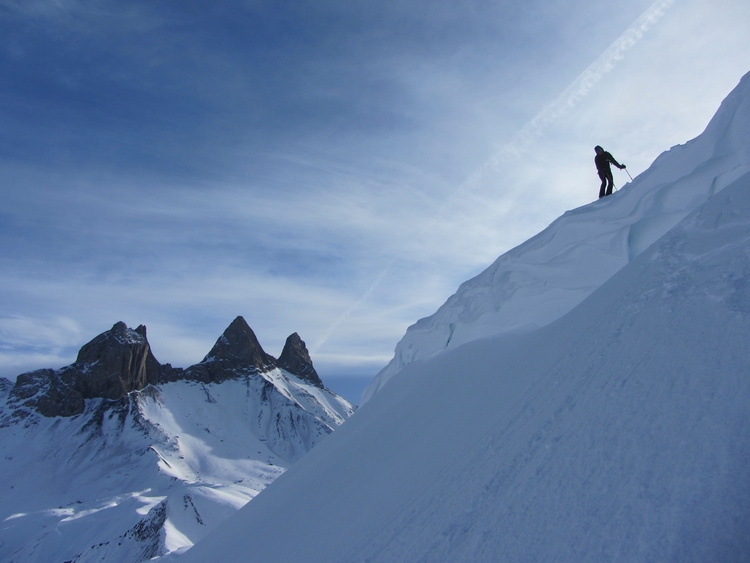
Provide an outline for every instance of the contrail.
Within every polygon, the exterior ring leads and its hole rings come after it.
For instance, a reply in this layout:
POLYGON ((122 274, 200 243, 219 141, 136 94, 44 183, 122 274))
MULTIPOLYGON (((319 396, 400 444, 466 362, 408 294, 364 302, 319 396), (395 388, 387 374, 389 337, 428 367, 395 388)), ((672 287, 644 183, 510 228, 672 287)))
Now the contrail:
MULTIPOLYGON (((544 128, 576 106, 600 81, 603 77, 614 69, 617 63, 645 34, 654 25, 664 16, 667 10, 676 0, 657 0, 629 27, 582 73, 553 101, 523 126, 510 142, 500 149, 451 193, 420 233, 428 231, 448 206, 450 202, 471 187, 476 185, 500 165, 517 159, 528 149, 541 134, 544 128)), ((361 298, 351 306, 334 322, 313 347, 314 352, 326 343, 337 327, 372 294, 378 286, 399 255, 394 255, 361 298)))
POLYGON ((349 307, 323 334, 317 343, 311 346, 311 353, 315 354, 318 350, 330 337, 342 322, 350 316, 352 312, 365 302, 378 286, 398 256, 393 256, 388 263, 376 278, 367 291, 363 294, 361 298, 349 307))
POLYGON ((578 104, 606 74, 613 70, 617 62, 623 58, 624 54, 636 44, 652 26, 660 20, 675 0, 657 0, 624 32, 571 84, 564 90, 558 98, 546 107, 521 129, 510 143, 501 149, 482 167, 495 166, 502 161, 519 154, 536 140, 544 127, 563 115, 578 104))
POLYGON ((645 34, 648 30, 660 20, 675 0, 657 0, 630 26, 585 70, 552 102, 536 115, 518 131, 511 141, 502 147, 449 195, 428 225, 432 225, 449 205, 452 201, 461 196, 471 188, 481 183, 489 174, 501 166, 516 160, 541 136, 543 129, 575 107, 594 87, 607 74, 612 71, 627 51, 633 47, 645 34))

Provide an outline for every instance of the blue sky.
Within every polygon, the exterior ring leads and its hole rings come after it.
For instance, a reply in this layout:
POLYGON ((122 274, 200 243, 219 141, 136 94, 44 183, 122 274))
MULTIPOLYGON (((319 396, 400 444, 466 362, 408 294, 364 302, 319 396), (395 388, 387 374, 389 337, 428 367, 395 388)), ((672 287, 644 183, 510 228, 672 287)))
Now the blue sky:
POLYGON ((200 360, 236 314, 245 316, 269 354, 278 355, 287 335, 295 331, 306 341, 321 376, 372 376, 386 363, 407 326, 433 312, 463 282, 566 211, 592 200, 598 192, 592 146, 600 143, 637 174, 662 151, 699 134, 726 94, 750 68, 750 17, 744 0, 600 1, 296 1, 142 1, 0 0, 0 376, 12 377, 25 370, 69 364, 82 344, 121 319, 131 326, 145 323, 157 359, 183 367, 200 360))

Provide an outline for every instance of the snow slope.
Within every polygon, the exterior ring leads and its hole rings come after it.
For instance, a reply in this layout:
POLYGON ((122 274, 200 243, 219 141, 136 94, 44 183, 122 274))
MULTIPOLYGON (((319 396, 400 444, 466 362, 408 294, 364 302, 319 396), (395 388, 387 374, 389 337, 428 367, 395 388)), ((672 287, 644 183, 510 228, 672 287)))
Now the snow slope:
POLYGON ((265 372, 251 373, 215 384, 184 380, 147 387, 120 400, 89 399, 84 414, 72 417, 45 417, 33 412, 23 412, 24 418, 14 417, 13 405, 4 405, 0 412, 0 469, 3 491, 0 511, 0 562, 138 562, 164 553, 189 548, 256 495, 354 412, 348 402, 277 367, 265 372))
POLYGON ((708 198, 750 170, 750 145, 746 142, 750 125, 750 78, 746 75, 739 85, 727 98, 702 135, 687 143, 674 147, 660 156, 648 170, 618 192, 615 198, 606 198, 565 214, 536 236, 500 257, 486 270, 460 287, 437 312, 411 326, 396 347, 395 356, 366 389, 362 401, 366 402, 392 377, 410 363, 429 357, 481 337, 537 328, 548 324, 565 314, 708 198))
MULTIPOLYGON (((178 559, 180 563, 213 561, 316 562, 594 562, 609 561, 750 562, 750 247, 750 175, 747 171, 749 80, 746 76, 707 130, 711 141, 700 138, 661 157, 637 185, 572 213, 525 246, 526 254, 587 215, 589 237, 568 237, 567 252, 547 253, 536 267, 554 281, 557 267, 580 296, 568 299, 570 310, 536 329, 504 330, 408 365, 365 404, 349 422, 290 469, 227 522, 178 559), (584 266, 589 246, 603 238, 628 259, 610 278, 580 298, 591 272, 584 266), (671 214, 685 217, 668 232, 671 214), (628 225, 620 219, 636 212, 640 219, 628 225), (584 261, 576 268, 571 256, 584 261)), ((481 315, 468 316, 464 340, 475 330, 481 315)), ((477 310, 493 311, 489 285, 481 303, 477 310)), ((450 301, 460 312, 471 299, 450 301)), ((565 293, 562 283, 549 299, 565 293)), ((536 308, 546 302, 537 290, 536 308)), ((465 290, 481 287, 475 279, 465 290)))

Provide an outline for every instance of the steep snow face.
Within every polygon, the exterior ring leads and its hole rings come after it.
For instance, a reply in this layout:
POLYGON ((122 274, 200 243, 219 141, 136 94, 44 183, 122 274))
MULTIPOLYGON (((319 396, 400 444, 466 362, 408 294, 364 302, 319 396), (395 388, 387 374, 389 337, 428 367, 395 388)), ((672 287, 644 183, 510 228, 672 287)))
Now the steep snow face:
MULTIPOLYGON (((554 561, 563 563, 748 561, 750 550, 750 376, 750 176, 749 172, 699 206, 698 210, 624 267, 565 316, 540 329, 481 338, 424 361, 411 363, 336 433, 300 461, 225 524, 176 560, 180 563, 248 561, 280 562, 429 562, 476 563, 554 561)), ((613 198, 594 207, 615 206, 618 200, 613 198)))
POLYGON ((394 359, 373 379, 361 401, 366 402, 392 377, 410 363, 422 360, 482 337, 538 328, 546 325, 566 314, 614 274, 710 197, 750 170, 750 75, 746 75, 737 87, 726 99, 703 133, 693 141, 675 147, 659 156, 649 169, 612 196, 566 213, 538 235, 500 257, 486 270, 460 287, 437 312, 411 326, 396 347, 394 359))
POLYGON ((187 549, 256 495, 354 412, 354 408, 343 399, 278 368, 263 373, 248 373, 216 384, 185 380, 145 388, 117 401, 98 399, 86 401, 85 413, 71 417, 46 417, 11 402, 0 408, 0 473, 3 477, 3 492, 0 503, 0 562, 56 561, 134 563, 177 550, 187 549))

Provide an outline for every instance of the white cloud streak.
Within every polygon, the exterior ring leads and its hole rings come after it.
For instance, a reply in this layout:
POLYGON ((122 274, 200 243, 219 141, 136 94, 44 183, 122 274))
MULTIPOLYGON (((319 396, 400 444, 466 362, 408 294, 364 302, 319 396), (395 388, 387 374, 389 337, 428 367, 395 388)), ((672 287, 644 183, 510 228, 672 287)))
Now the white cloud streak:
POLYGON ((657 0, 624 32, 582 73, 561 94, 558 98, 546 107, 521 129, 510 143, 505 146, 481 168, 480 173, 489 167, 495 167, 504 162, 516 158, 531 146, 542 133, 544 128, 569 111, 588 95, 604 76, 614 69, 618 61, 644 36, 646 32, 662 18, 675 0, 657 0))
MULTIPOLYGON (((457 198, 466 196, 467 191, 485 180, 486 176, 503 164, 515 160, 532 145, 541 134, 544 128, 568 112, 587 96, 606 74, 612 71, 627 51, 633 47, 644 35, 647 31, 661 19, 675 0, 657 0, 629 27, 582 73, 560 94, 557 99, 542 110, 515 135, 512 141, 503 147, 490 159, 447 197, 433 217, 427 221, 418 236, 422 237, 428 234, 440 218, 457 198)), ((399 255, 395 255, 377 276, 365 293, 330 326, 312 348, 312 352, 317 352, 330 338, 342 323, 359 307, 367 301, 386 275, 399 255)))
POLYGON ((311 348, 311 352, 315 354, 323 346, 342 323, 358 308, 367 301, 370 296, 380 284, 395 260, 394 257, 378 275, 362 297, 352 305, 330 325, 328 329, 324 331, 322 335, 316 343, 311 348))

